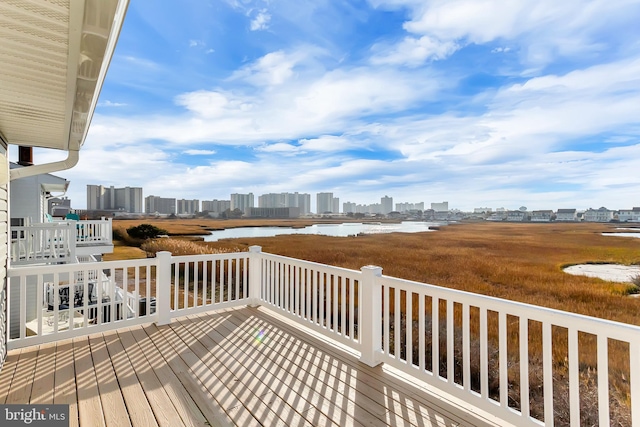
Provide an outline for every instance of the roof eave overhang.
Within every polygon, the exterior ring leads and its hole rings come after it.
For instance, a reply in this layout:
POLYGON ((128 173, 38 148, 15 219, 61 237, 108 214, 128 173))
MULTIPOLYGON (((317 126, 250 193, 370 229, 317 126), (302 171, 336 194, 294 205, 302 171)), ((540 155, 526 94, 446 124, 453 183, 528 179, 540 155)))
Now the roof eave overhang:
MULTIPOLYGON (((66 79, 64 93, 56 104, 62 107, 57 112, 59 119, 46 121, 30 118, 31 122, 25 123, 24 115, 12 114, 12 100, 20 99, 20 91, 29 89, 29 75, 16 77, 16 73, 8 74, 6 85, 10 90, 4 94, 0 92, 0 132, 5 130, 3 138, 8 144, 55 149, 69 152, 67 159, 50 164, 33 166, 25 170, 12 170, 10 179, 68 169, 77 163, 78 153, 85 140, 124 20, 129 0, 69 0, 68 20, 62 19, 53 22, 61 36, 61 25, 67 22, 66 79), (36 126, 39 132, 31 132, 36 126)), ((33 62, 40 76, 49 69, 34 61, 32 52, 28 52, 30 40, 36 45, 43 40, 35 30, 35 36, 23 32, 16 32, 16 41, 8 48, 0 51, 0 59, 4 52, 16 65, 15 70, 26 69, 33 62), (20 54, 23 50, 27 60, 22 61, 20 54)), ((43 17, 28 15, 26 6, 22 10, 18 5, 6 19, 13 18, 18 28, 21 18, 25 17, 22 23, 27 29, 33 26, 33 21, 43 17)), ((28 98, 35 105, 47 102, 39 100, 38 93, 31 91, 28 98)), ((55 63, 60 74, 61 63, 55 63)), ((58 88, 64 83, 59 79, 58 88)))

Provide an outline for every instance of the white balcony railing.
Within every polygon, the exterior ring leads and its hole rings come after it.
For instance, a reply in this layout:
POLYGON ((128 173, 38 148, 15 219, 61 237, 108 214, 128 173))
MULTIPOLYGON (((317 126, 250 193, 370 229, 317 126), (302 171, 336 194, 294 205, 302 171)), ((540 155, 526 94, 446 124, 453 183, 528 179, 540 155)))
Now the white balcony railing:
POLYGON ((40 263, 54 264, 76 262, 76 248, 82 246, 112 245, 112 220, 103 218, 102 220, 80 221, 67 220, 11 227, 11 264, 16 266, 40 263))
POLYGON ((9 269, 9 348, 16 348, 148 322, 169 323, 172 317, 221 308, 245 305, 260 305, 359 352, 361 361, 371 366, 384 363, 436 388, 440 392, 463 400, 471 407, 483 409, 516 426, 609 425, 611 416, 622 413, 632 426, 640 426, 640 327, 384 276, 380 267, 365 267, 356 271, 264 253, 252 246, 251 252, 174 257, 164 251, 154 259, 15 268, 9 269))
POLYGON ((55 222, 51 223, 34 224, 27 226, 21 226, 11 227, 11 265, 20 265, 47 262, 49 263, 70 262, 74 262, 76 245, 75 234, 75 224, 68 222, 55 222))

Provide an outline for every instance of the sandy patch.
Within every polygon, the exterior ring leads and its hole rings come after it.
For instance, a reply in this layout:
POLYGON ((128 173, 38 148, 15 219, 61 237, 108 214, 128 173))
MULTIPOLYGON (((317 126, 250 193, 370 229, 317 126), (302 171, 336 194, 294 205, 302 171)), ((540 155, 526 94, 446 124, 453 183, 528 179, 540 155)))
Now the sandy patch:
POLYGON ((574 275, 584 275, 584 276, 600 278, 604 280, 616 282, 631 282, 632 278, 640 274, 640 266, 628 266, 613 264, 583 264, 581 265, 575 265, 568 267, 563 270, 567 273, 574 275))

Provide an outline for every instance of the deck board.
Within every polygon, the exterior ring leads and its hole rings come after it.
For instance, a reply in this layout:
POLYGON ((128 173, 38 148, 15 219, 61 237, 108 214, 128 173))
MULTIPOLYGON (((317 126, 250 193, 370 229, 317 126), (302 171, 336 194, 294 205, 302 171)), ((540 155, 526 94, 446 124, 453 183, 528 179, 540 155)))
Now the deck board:
POLYGON ((79 425, 77 401, 77 389, 74 364, 74 350, 71 340, 57 342, 55 356, 56 362, 56 366, 54 378, 55 387, 53 401, 54 404, 69 404, 69 423, 70 427, 74 427, 79 425))
POLYGON ((30 404, 45 404, 53 401, 55 381, 55 361, 56 343, 45 344, 40 346, 36 367, 35 376, 38 380, 34 382, 30 398, 30 404))
POLYGON ((389 373, 380 367, 372 368, 361 363, 355 357, 320 338, 304 332, 264 309, 239 308, 182 317, 165 326, 149 324, 9 352, 0 376, 0 403, 70 403, 70 425, 91 426, 162 426, 183 425, 197 427, 239 425, 298 426, 394 426, 455 427, 461 425, 489 425, 485 420, 477 420, 427 393, 419 387, 389 373))
POLYGON ((89 337, 90 347, 102 406, 106 425, 109 426, 130 426, 131 422, 127 412, 126 406, 108 353, 105 341, 101 335, 98 335, 89 337))
POLYGON ((0 372, 0 404, 5 404, 8 396, 15 372, 20 356, 22 350, 20 349, 8 354, 2 368, 0 372))
POLYGON ((101 402, 95 373, 93 360, 91 354, 88 337, 81 338, 75 338, 73 342, 74 348, 74 358, 77 383, 78 411, 80 424, 85 425, 92 424, 96 426, 105 426, 104 415, 101 402))
MULTIPOLYGON (((188 392, 157 349, 151 342, 146 333, 141 328, 137 328, 119 333, 123 339, 128 335, 134 340, 147 362, 144 369, 149 369, 153 371, 168 397, 172 405, 181 419, 183 424, 188 427, 204 427, 211 424, 188 392)), ((123 340, 123 344, 128 348, 127 342, 123 340)), ((136 371, 140 367, 134 364, 136 371)), ((215 418, 216 413, 211 419, 215 418)))
POLYGON ((129 415, 133 426, 148 427, 159 426, 147 397, 124 350, 123 346, 116 332, 104 333, 105 340, 110 357, 127 409, 129 415))
MULTIPOLYGON (((291 406, 281 392, 283 385, 275 375, 271 373, 269 369, 256 368, 260 363, 250 359, 247 353, 230 351, 203 334, 198 327, 198 322, 193 322, 189 319, 182 319, 180 323, 182 329, 190 332, 192 339, 197 340, 206 351, 206 357, 210 357, 213 362, 212 368, 220 371, 225 370, 225 375, 232 379, 233 383, 230 389, 237 393, 242 401, 251 401, 257 398, 266 404, 273 413, 277 414, 277 418, 271 417, 268 421, 273 425, 284 423, 288 425, 303 425, 312 426, 310 422, 305 420, 303 416, 291 406)), ((304 404, 303 411, 309 409, 309 404, 304 404)))

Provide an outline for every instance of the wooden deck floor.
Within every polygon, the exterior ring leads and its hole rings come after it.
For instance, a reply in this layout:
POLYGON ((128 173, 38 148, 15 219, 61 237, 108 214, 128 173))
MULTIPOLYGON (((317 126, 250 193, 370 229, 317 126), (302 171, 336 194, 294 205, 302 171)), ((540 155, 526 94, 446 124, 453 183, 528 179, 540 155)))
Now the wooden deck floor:
POLYGON ((267 314, 263 309, 243 308, 179 319, 166 326, 149 325, 19 350, 10 352, 0 374, 0 403, 69 403, 71 425, 91 426, 106 425, 162 426, 257 425, 275 426, 374 425, 456 426, 487 425, 486 420, 471 418, 379 367, 371 368, 359 362, 352 356, 267 314))

